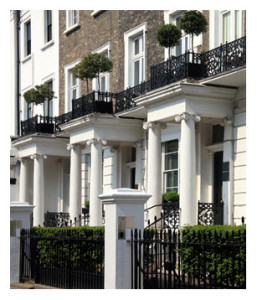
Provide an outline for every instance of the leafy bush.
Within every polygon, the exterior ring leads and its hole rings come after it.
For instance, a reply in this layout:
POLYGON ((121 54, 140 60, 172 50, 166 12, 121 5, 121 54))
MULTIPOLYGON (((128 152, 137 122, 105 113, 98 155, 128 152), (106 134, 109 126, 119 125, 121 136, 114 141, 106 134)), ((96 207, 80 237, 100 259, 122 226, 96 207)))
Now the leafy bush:
POLYGON ((175 191, 170 191, 172 192, 163 193, 162 196, 162 202, 165 203, 169 202, 174 203, 178 203, 179 201, 179 194, 175 191))
POLYGON ((217 226, 194 226, 186 227, 180 231, 181 233, 181 243, 179 249, 177 250, 182 260, 182 270, 190 276, 199 278, 202 280, 207 277, 211 285, 215 283, 222 286, 224 284, 230 286, 245 287, 246 281, 246 248, 245 244, 246 230, 246 225, 236 226, 215 225, 217 226))
POLYGON ((37 252, 36 257, 40 265, 48 266, 59 268, 63 268, 67 267, 72 268, 83 268, 88 271, 92 272, 96 272, 96 267, 102 265, 104 261, 104 227, 87 227, 75 227, 71 228, 65 227, 60 228, 34 227, 31 228, 31 239, 37 252))

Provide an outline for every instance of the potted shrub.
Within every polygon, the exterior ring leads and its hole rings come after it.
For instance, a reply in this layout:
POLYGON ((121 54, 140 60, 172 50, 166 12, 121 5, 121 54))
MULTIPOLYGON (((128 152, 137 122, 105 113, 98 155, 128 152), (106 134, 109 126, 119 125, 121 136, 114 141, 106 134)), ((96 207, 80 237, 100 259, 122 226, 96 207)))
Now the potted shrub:
POLYGON ((85 200, 84 207, 82 209, 82 213, 85 214, 89 214, 89 200, 87 200, 86 202, 85 200))
POLYGON ((169 206, 173 206, 175 208, 179 208, 179 194, 175 191, 170 191, 172 192, 163 193, 162 196, 162 201, 163 203, 168 205, 169 206))
MULTIPOLYGON (((46 84, 37 85, 33 88, 27 91, 23 94, 23 96, 25 100, 28 104, 35 103, 36 105, 41 104, 42 104, 47 100, 48 102, 54 98, 55 98, 54 93, 49 85, 50 84, 44 83, 46 84)), ((48 115, 46 119, 47 120, 46 124, 45 122, 41 123, 37 123, 36 127, 36 131, 38 132, 47 133, 53 133, 54 131, 54 124, 50 123, 49 120, 50 119, 49 114, 49 108, 48 110, 48 115)))
MULTIPOLYGON (((180 29, 184 30, 185 33, 191 35, 191 51, 193 52, 194 43, 193 42, 194 35, 198 36, 202 33, 206 32, 207 30, 208 23, 205 17, 200 11, 194 10, 190 10, 185 12, 179 21, 179 25, 180 29)), ((195 77, 193 78, 203 77, 203 73, 204 75, 206 71, 206 66, 201 64, 195 63, 194 62, 194 57, 191 63, 188 60, 188 67, 187 69, 188 73, 188 77, 195 77)))
MULTIPOLYGON (((77 65, 75 67, 73 71, 73 75, 77 78, 84 80, 85 78, 87 85, 87 93, 88 91, 88 80, 92 80, 93 78, 97 78, 98 82, 98 87, 100 87, 100 73, 106 72, 110 72, 112 71, 112 67, 113 65, 110 59, 105 56, 104 54, 93 53, 84 57, 84 59, 77 65)), ((105 112, 112 113, 112 102, 100 101, 96 101, 95 104, 95 112, 105 112)), ((94 101, 94 99, 91 100, 94 101)))
POLYGON ((179 27, 175 25, 171 24, 165 24, 167 25, 163 25, 157 29, 156 38, 161 46, 168 48, 169 58, 169 60, 171 55, 170 52, 171 47, 178 45, 179 45, 181 37, 181 31, 179 27))

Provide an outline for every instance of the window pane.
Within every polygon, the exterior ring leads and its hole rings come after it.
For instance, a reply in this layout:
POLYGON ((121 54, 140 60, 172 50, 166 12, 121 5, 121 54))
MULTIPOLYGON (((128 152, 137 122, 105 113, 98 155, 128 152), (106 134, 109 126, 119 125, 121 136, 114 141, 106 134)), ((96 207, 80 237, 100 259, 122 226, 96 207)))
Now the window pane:
POLYGON ((134 52, 135 56, 137 54, 139 54, 139 39, 136 39, 134 42, 135 51, 134 52))
POLYGON ((26 52, 25 50, 26 55, 30 55, 31 53, 31 23, 29 22, 25 24, 26 28, 26 52))
POLYGON ((73 12, 73 24, 71 25, 74 25, 78 23, 78 11, 76 10, 71 11, 73 12))
POLYGON ((50 100, 49 103, 49 117, 53 117, 53 100, 50 100))
POLYGON ((235 39, 238 39, 240 36, 240 17, 239 10, 236 10, 235 13, 235 39))
POLYGON ((168 153, 178 151, 178 140, 171 140, 173 141, 166 142, 165 145, 165 153, 168 153))
POLYGON ((106 77, 104 75, 102 78, 101 76, 100 83, 101 86, 100 91, 105 92, 106 90, 106 83, 105 85, 106 81, 106 77))
POLYGON ((167 154, 165 157, 165 170, 170 170, 179 168, 178 167, 178 154, 176 153, 172 154, 167 154))
POLYGON ((166 180, 165 178, 166 185, 166 189, 167 188, 177 187, 178 185, 178 171, 176 170, 177 171, 173 171, 165 173, 166 180))
POLYGON ((74 77, 72 73, 71 72, 72 82, 72 86, 76 86, 77 84, 77 78, 74 77))
POLYGON ((74 89, 72 91, 72 99, 76 99, 77 97, 77 91, 78 90, 74 89))
POLYGON ((228 13, 224 14, 223 15, 223 43, 230 42, 231 40, 231 33, 230 35, 231 29, 231 15, 229 11, 228 13))
POLYGON ((139 61, 135 61, 137 62, 134 62, 134 85, 138 85, 139 83, 139 69, 140 65, 139 67, 140 62, 139 61))

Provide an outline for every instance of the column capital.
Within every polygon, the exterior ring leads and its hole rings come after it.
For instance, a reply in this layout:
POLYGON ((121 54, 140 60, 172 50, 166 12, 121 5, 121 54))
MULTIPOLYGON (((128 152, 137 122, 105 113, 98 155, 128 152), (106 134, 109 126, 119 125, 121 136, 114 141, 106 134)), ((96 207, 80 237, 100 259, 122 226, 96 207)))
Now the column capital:
POLYGON ((107 141, 103 139, 99 138, 94 138, 87 140, 86 143, 88 146, 93 144, 94 145, 99 144, 106 145, 107 143, 107 141))
POLYGON ((182 120, 189 121, 187 120, 192 120, 196 122, 199 122, 201 119, 200 115, 196 114, 191 114, 187 112, 185 112, 183 113, 175 116, 175 121, 177 122, 181 122, 182 120))
POLYGON ((223 123, 224 121, 224 125, 232 125, 233 123, 233 117, 231 115, 227 115, 229 116, 225 117, 223 123))
POLYGON ((153 129, 157 128, 158 126, 162 129, 163 129, 167 128, 167 124, 162 122, 146 122, 144 123, 143 124, 143 129, 146 130, 150 128, 153 129))
POLYGON ((47 155, 42 154, 38 153, 34 153, 36 154, 33 154, 29 157, 33 160, 34 159, 42 158, 43 159, 47 159, 47 155))
POLYGON ((81 150, 85 148, 86 147, 80 144, 67 144, 67 150, 69 151, 73 149, 74 150, 78 150, 76 149, 81 150))
POLYGON ((18 161, 23 162, 21 161, 26 161, 30 158, 26 157, 17 157, 19 156, 15 157, 18 161))
POLYGON ((134 145, 137 149, 138 146, 138 148, 142 148, 143 146, 143 142, 141 139, 140 141, 136 141, 134 145))
POLYGON ((115 153, 117 151, 118 147, 118 145, 115 145, 111 147, 110 150, 111 153, 115 153))

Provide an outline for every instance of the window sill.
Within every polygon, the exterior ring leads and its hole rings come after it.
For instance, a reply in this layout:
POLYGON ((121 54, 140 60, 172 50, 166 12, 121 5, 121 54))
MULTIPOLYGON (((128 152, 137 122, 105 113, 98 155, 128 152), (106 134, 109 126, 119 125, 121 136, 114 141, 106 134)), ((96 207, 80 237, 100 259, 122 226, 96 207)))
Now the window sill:
POLYGON ((63 34, 67 35, 68 34, 74 30, 80 27, 80 25, 78 24, 77 24, 73 25, 73 26, 66 29, 63 33, 63 34))
POLYGON ((25 57, 21 60, 21 63, 24 63, 30 60, 31 58, 31 54, 25 57))
POLYGON ((103 11, 104 10, 94 10, 91 14, 91 16, 95 17, 103 11))
POLYGON ((54 41, 52 40, 43 45, 44 46, 40 49, 43 51, 50 47, 54 44, 54 41))

